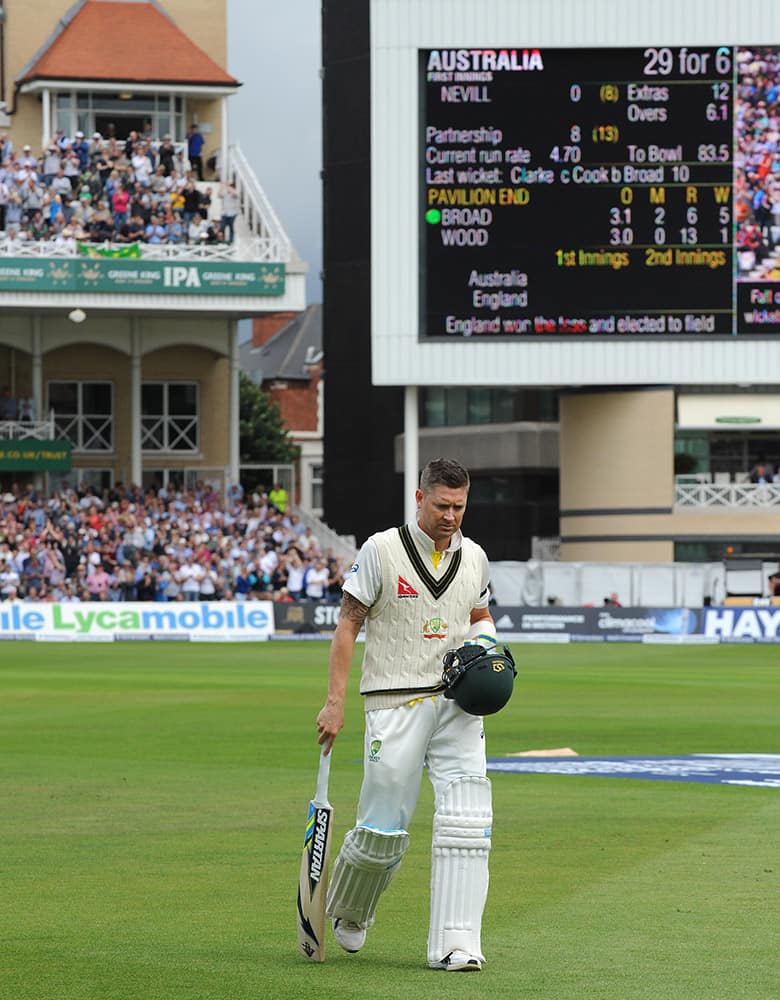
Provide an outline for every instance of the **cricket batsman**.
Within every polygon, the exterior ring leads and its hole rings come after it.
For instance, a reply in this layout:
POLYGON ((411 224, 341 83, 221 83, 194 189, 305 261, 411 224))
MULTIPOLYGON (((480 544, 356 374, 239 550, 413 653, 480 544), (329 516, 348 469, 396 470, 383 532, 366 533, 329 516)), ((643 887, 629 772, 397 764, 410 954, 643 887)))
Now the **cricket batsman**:
POLYGON ((358 633, 365 624, 366 638, 359 693, 365 698, 364 773, 355 826, 347 833, 334 864, 326 904, 337 942, 348 952, 358 952, 364 945, 380 898, 398 870, 411 841, 408 832, 425 766, 434 789, 430 915, 427 945, 427 966, 446 971, 480 971, 484 962, 480 927, 487 894, 492 815, 482 717, 503 707, 511 694, 515 671, 509 651, 495 652, 496 629, 489 611, 489 567, 485 551, 461 532, 470 483, 467 471, 455 461, 437 458, 424 468, 416 494, 416 519, 411 523, 374 534, 365 542, 344 584, 340 616, 331 647, 327 701, 317 717, 318 740, 327 754, 343 725, 348 674, 358 633))

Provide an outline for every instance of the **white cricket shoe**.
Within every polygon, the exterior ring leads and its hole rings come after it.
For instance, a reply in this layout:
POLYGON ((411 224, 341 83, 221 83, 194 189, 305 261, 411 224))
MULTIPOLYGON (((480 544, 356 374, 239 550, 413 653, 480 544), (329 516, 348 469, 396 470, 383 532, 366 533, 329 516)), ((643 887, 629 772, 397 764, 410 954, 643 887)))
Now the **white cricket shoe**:
POLYGON ((481 971, 481 960, 460 950, 453 950, 439 962, 434 965, 433 968, 460 972, 481 971))
POLYGON ((351 953, 357 952, 362 948, 365 943, 367 933, 367 929, 355 922, 344 920, 340 918, 333 918, 332 926, 334 935, 337 941, 344 950, 351 953))

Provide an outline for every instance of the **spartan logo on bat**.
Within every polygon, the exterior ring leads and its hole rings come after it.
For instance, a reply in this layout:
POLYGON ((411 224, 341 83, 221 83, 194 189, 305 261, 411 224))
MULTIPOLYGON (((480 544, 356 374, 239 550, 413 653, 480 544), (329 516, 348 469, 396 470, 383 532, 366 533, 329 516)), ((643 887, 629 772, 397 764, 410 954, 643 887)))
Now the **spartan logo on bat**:
MULTIPOLYGON (((300 888, 299 886, 297 897, 297 906, 299 917, 301 927, 306 935, 319 947, 320 942, 310 922, 303 913, 303 909, 300 888)), ((309 959, 313 955, 315 950, 307 940, 299 941, 300 948, 309 959)))
POLYGON ((321 879, 324 857, 324 852, 331 817, 331 813, 325 809, 313 809, 306 829, 306 843, 309 853, 309 876, 310 890, 312 893, 321 879))

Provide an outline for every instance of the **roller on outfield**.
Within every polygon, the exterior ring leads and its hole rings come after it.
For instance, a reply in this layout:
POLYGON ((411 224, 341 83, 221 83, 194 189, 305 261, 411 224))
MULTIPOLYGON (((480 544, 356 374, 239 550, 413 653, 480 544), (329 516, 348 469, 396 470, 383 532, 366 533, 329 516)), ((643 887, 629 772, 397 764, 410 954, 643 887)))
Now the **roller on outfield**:
POLYGON ((299 951, 311 961, 322 963, 325 959, 325 907, 328 878, 328 870, 332 835, 333 809, 328 800, 328 787, 331 756, 321 752, 315 796, 309 804, 300 870, 297 903, 297 931, 299 951))

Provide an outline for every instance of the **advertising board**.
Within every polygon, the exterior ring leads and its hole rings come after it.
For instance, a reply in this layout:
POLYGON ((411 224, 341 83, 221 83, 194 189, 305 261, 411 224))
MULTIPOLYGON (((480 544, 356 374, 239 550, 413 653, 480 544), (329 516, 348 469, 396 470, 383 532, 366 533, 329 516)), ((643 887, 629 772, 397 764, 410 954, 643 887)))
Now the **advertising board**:
POLYGON ((172 602, 168 603, 118 602, 71 603, 7 602, 0 604, 0 639, 30 639, 38 641, 109 641, 143 639, 207 641, 262 641, 268 639, 273 631, 273 606, 270 601, 252 602, 172 602))
POLYGON ((6 258, 0 262, 0 293, 7 291, 40 291, 86 293, 94 292, 181 295, 282 296, 285 290, 285 265, 281 263, 227 262, 221 261, 176 261, 164 262, 142 259, 90 259, 45 258, 6 258))

